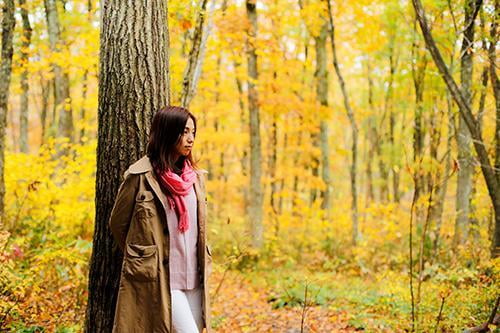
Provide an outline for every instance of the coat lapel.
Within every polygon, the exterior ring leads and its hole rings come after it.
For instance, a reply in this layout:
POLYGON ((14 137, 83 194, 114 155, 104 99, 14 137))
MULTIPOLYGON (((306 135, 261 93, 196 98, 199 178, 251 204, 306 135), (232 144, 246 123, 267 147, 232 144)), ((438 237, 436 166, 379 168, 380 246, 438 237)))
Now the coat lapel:
POLYGON ((153 177, 152 171, 150 171, 145 174, 145 176, 149 184, 157 196, 160 200, 165 211, 166 211, 167 198, 163 191, 162 191, 158 182, 154 176, 153 177))

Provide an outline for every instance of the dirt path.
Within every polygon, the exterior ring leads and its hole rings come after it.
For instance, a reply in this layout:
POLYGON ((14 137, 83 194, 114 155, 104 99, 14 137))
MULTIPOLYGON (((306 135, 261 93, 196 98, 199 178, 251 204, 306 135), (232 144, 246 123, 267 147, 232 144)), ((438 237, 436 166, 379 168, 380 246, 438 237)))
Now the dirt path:
MULTIPOLYGON (((274 309, 266 300, 271 290, 258 290, 241 274, 231 272, 226 275, 222 287, 212 302, 212 321, 217 325, 215 331, 219 333, 256 332, 300 333, 301 329, 302 309, 298 307, 274 309)), ((336 332, 355 332, 355 328, 351 327, 347 324, 348 314, 344 312, 332 311, 324 307, 315 306, 308 309, 305 318, 304 332, 319 332, 323 333, 336 332)), ((214 273, 211 278, 211 294, 214 295, 218 284, 222 277, 221 273, 214 273)))

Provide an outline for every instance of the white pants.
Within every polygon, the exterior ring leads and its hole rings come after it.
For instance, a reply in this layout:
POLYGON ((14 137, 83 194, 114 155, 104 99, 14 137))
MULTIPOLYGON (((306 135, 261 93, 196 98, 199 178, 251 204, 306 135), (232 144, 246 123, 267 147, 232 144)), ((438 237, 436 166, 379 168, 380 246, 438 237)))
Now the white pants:
POLYGON ((172 300, 172 319, 173 333, 201 333, 203 324, 202 311, 202 290, 200 286, 191 290, 179 290, 177 289, 171 290, 172 300))

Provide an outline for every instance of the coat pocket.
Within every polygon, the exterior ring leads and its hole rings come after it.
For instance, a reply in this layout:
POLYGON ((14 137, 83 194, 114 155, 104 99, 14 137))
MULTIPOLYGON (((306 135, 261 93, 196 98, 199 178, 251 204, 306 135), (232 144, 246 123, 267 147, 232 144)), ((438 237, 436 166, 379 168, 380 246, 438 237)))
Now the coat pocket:
POLYGON ((124 266, 124 273, 132 280, 145 282, 150 281, 154 281, 157 279, 158 271, 158 256, 157 245, 143 245, 127 243, 126 248, 126 252, 124 266))

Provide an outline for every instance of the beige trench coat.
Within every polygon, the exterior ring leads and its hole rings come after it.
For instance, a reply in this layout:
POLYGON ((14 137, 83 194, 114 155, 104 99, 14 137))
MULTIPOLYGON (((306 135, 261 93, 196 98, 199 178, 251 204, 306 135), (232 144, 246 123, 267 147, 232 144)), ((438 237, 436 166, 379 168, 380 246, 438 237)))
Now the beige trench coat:
MULTIPOLYGON (((114 238, 124 254, 113 328, 113 333, 171 333, 171 297, 168 260, 169 256, 169 237, 165 209, 166 199, 153 172, 149 158, 145 156, 131 165, 124 174, 124 179, 118 191, 109 221, 109 225, 114 238)), ((198 261, 203 291, 203 318, 207 333, 211 333, 210 324, 210 304, 208 288, 208 277, 211 272, 212 256, 206 237, 206 196, 204 182, 204 170, 196 170, 197 178, 194 184, 198 206, 198 261)))

